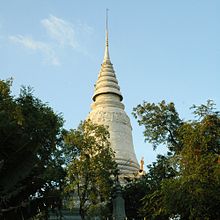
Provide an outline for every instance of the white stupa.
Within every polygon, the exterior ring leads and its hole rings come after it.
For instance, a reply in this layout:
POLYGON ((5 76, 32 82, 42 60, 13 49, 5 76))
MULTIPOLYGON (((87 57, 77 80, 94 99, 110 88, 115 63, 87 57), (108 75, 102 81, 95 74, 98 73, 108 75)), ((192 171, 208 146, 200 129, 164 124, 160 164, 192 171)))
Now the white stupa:
POLYGON ((123 97, 120 90, 113 66, 110 60, 109 51, 107 21, 106 24, 106 43, 105 48, 104 59, 98 77, 98 79, 95 85, 95 89, 93 97, 93 102, 91 106, 92 109, 88 116, 92 122, 99 124, 107 125, 110 133, 110 140, 111 146, 115 153, 116 158, 121 174, 124 176, 138 173, 139 167, 134 150, 132 135, 132 129, 131 124, 129 118, 124 110, 124 104, 122 103, 123 97))

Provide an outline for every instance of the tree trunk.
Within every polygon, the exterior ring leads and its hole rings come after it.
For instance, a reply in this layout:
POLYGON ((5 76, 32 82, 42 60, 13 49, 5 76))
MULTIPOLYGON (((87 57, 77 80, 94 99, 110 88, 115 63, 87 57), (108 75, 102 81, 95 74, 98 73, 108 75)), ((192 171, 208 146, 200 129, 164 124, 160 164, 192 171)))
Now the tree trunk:
POLYGON ((85 210, 80 206, 79 210, 79 214, 80 214, 82 220, 85 220, 85 210))

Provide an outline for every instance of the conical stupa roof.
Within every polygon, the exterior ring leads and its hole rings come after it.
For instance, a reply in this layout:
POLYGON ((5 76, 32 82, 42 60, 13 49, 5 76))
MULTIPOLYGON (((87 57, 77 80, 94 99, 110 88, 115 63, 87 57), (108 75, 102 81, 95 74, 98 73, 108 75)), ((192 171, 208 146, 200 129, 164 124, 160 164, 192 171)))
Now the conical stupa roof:
POLYGON ((121 92, 120 93, 120 88, 118 84, 118 80, 117 80, 113 66, 110 60, 108 42, 108 30, 106 30, 106 41, 104 57, 98 77, 98 79, 95 85, 95 91, 93 97, 93 101, 95 101, 97 96, 103 94, 109 94, 109 93, 118 95, 120 97, 120 101, 122 101, 123 98, 121 92))

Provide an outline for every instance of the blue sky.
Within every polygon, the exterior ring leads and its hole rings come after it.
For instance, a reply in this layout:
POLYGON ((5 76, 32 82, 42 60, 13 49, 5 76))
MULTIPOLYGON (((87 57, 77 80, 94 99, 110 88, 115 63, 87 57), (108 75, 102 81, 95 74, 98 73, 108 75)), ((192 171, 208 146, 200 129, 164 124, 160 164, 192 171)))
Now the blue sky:
POLYGON ((220 110, 220 96, 219 92, 220 74, 220 42, 220 0, 186 0, 182 1, 170 0, 158 0, 154 1, 144 0, 133 1, 117 0, 72 1, 68 0, 0 0, 0 79, 14 78, 13 89, 13 94, 18 94, 21 85, 29 85, 34 88, 34 95, 50 105, 55 111, 64 115, 66 128, 76 128, 80 121, 85 119, 89 112, 93 90, 103 58, 105 35, 105 10, 109 7, 109 32, 110 56, 116 72, 124 99, 126 111, 131 118, 135 150, 139 161, 144 155, 145 165, 155 160, 155 155, 163 150, 153 151, 151 145, 145 142, 142 133, 143 129, 138 126, 136 121, 131 114, 133 107, 145 100, 151 102, 158 102, 164 99, 168 102, 173 101, 182 118, 189 119, 190 115, 189 107, 195 104, 205 103, 207 99, 213 99, 220 110))

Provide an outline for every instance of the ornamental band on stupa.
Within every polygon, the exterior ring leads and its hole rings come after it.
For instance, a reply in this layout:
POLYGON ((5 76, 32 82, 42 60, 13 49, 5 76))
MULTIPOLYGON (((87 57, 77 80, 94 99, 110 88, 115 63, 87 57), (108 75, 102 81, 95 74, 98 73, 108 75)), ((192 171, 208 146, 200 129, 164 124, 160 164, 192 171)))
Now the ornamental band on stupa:
POLYGON ((108 33, 107 18, 106 20, 106 41, 104 57, 100 72, 99 71, 98 79, 95 85, 95 89, 93 97, 93 102, 91 106, 92 109, 88 117, 93 123, 102 124, 107 126, 110 134, 110 140, 111 146, 115 154, 116 160, 121 174, 127 176, 125 175, 137 174, 139 170, 139 167, 134 150, 132 135, 132 129, 131 124, 129 118, 124 110, 124 104, 122 103, 123 97, 120 90, 113 66, 110 60, 109 51, 108 33))

